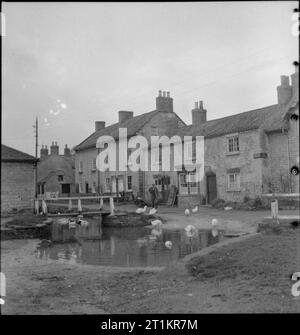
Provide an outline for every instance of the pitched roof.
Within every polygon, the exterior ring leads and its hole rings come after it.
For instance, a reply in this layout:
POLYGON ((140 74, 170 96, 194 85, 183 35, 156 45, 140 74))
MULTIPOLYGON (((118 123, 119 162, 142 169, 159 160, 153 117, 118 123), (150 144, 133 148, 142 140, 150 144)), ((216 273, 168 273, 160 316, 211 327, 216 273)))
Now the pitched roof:
POLYGON ((108 135, 113 137, 114 139, 118 139, 119 132, 119 128, 122 127, 127 128, 127 133, 129 137, 134 135, 155 115, 160 112, 155 110, 153 111, 136 116, 124 121, 125 122, 119 123, 119 122, 111 125, 103 129, 96 131, 73 149, 77 151, 90 148, 94 148, 99 137, 104 135, 108 135))
POLYGON ((173 135, 186 136, 197 136, 195 135, 203 136, 210 138, 232 133, 248 131, 249 130, 261 128, 268 132, 281 130, 282 124, 282 117, 284 113, 282 109, 277 104, 249 111, 225 117, 208 121, 200 126, 190 125, 176 129, 174 129, 173 135))
POLYGON ((7 146, 3 144, 1 146, 1 161, 4 162, 30 162, 32 163, 37 161, 38 159, 28 154, 23 152, 7 146))

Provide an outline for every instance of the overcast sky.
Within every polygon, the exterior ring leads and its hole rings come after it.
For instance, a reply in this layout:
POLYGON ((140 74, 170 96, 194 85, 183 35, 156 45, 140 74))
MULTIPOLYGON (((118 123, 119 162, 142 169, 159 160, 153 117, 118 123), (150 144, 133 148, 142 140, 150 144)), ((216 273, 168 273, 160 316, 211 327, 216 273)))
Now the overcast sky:
POLYGON ((208 3, 1 3, 6 21, 6 36, 2 38, 2 143, 9 145, 34 155, 33 125, 36 114, 39 119, 39 144, 49 144, 57 140, 61 151, 65 143, 72 147, 78 144, 93 132, 95 120, 105 120, 107 125, 117 122, 118 110, 131 110, 136 115, 155 109, 155 99, 159 89, 169 91, 174 99, 174 110, 187 124, 191 123, 191 110, 196 100, 203 100, 209 120, 277 103, 276 88, 282 74, 289 75, 294 72, 293 61, 298 60, 298 37, 292 35, 292 13, 298 2, 283 2, 208 3))

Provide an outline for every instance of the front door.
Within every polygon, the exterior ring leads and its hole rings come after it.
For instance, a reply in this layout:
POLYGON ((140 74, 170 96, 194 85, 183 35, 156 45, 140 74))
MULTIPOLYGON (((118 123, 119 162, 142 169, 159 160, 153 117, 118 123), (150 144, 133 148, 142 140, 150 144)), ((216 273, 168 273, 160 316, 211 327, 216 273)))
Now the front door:
POLYGON ((211 203, 211 202, 217 198, 217 190, 216 179, 216 175, 209 175, 205 178, 207 178, 207 200, 210 205, 211 203))

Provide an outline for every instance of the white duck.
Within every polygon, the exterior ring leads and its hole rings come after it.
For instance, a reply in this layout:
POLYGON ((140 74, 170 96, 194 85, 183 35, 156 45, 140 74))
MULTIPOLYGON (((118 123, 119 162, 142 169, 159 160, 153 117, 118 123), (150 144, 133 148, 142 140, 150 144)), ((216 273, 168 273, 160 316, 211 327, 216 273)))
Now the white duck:
POLYGON ((161 227, 162 225, 162 221, 157 219, 158 220, 155 220, 151 221, 151 224, 155 227, 161 227))
POLYGON ((190 214, 190 210, 189 209, 185 209, 184 215, 185 214, 187 216, 191 215, 190 214))
POLYGON ((211 225, 214 227, 217 227, 218 225, 218 220, 216 219, 212 219, 211 225))
POLYGON ((144 208, 138 208, 136 211, 136 213, 140 214, 146 212, 147 208, 147 206, 144 206, 144 208))
POLYGON ((223 210, 228 211, 234 209, 231 207, 227 207, 229 206, 223 208, 225 209, 223 210))
POLYGON ((166 248, 171 249, 172 247, 172 242, 170 241, 166 241, 165 244, 166 248))
POLYGON ((198 212, 198 206, 195 206, 192 210, 193 214, 194 213, 198 212))
POLYGON ((152 215, 156 214, 157 210, 158 209, 152 208, 151 208, 149 212, 150 215, 152 215))

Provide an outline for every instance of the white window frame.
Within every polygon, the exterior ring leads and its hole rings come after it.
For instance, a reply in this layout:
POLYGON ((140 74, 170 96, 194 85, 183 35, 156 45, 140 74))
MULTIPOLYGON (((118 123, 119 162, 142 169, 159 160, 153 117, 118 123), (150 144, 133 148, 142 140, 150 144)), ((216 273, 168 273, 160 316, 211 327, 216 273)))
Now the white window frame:
POLYGON ((83 161, 79 161, 79 173, 82 173, 83 171, 83 161))
POLYGON ((226 137, 227 143, 227 153, 230 154, 235 154, 240 152, 240 147, 239 134, 235 134, 226 137), (232 144, 231 142, 232 140, 232 144))
POLYGON ((127 176, 127 189, 128 191, 132 191, 132 176, 127 176), (129 183, 131 186, 129 189, 129 183), (130 182, 129 181, 130 179, 130 182))
POLYGON ((227 190, 230 191, 240 191, 240 172, 234 172, 230 173, 227 173, 227 190), (230 180, 233 175, 233 182, 232 184, 231 180, 230 180))
POLYGON ((92 158, 92 171, 96 171, 96 158, 92 158))
POLYGON ((105 180, 105 192, 110 192, 111 190, 111 179, 110 177, 106 177, 105 180))

